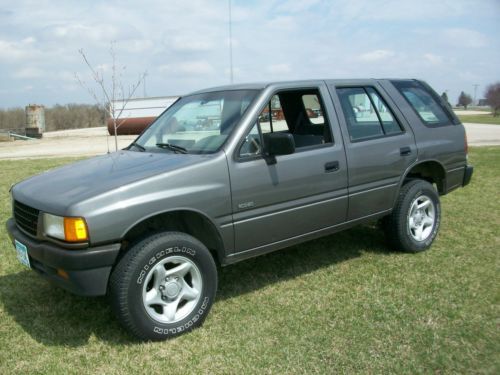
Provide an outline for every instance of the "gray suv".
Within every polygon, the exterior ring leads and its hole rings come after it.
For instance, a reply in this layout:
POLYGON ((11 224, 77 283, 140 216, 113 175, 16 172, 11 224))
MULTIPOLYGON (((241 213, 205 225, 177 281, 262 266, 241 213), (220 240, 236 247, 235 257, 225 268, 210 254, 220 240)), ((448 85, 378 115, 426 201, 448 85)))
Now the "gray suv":
POLYGON ((182 97, 162 114, 127 149, 74 163, 30 178, 12 187, 13 218, 8 220, 7 228, 20 261, 54 283, 76 294, 90 296, 108 295, 113 309, 119 320, 130 332, 144 340, 160 340, 178 335, 201 325, 214 301, 217 288, 217 265, 223 266, 333 233, 369 221, 380 220, 392 249, 409 252, 420 252, 430 247, 438 232, 441 216, 440 196, 469 183, 473 169, 467 162, 467 145, 464 127, 451 110, 426 83, 416 80, 320 80, 228 86, 204 90, 182 97))

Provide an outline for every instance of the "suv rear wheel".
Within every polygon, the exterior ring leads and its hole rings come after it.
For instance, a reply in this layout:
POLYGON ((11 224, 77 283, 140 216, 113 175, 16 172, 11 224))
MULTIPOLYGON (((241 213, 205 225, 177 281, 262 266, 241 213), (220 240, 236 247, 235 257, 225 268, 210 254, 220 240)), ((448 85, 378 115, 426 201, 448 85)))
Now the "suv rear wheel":
POLYGON ((438 232, 440 223, 441 211, 439 196, 435 189, 429 182, 422 180, 411 180, 402 187, 392 213, 384 220, 385 231, 390 245, 395 249, 413 253, 423 251, 429 248, 433 242, 438 232))
POLYGON ((124 327, 136 336, 144 340, 161 340, 176 336, 201 325, 209 311, 215 297, 217 286, 217 270, 213 259, 207 248, 195 238, 184 233, 172 232, 165 232, 150 236, 132 246, 119 262, 111 275, 109 286, 109 294, 113 310, 124 327))

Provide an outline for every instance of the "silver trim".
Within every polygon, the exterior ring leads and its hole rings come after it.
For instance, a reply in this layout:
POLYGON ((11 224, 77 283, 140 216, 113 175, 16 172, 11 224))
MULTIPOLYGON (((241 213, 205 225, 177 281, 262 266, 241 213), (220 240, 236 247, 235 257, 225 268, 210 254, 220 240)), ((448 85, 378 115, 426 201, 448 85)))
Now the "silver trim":
POLYGON ((364 190, 353 193, 349 193, 349 197, 358 195, 382 189, 398 186, 398 183, 393 183, 391 184, 385 185, 374 188, 364 190))
POLYGON ((464 170, 465 167, 463 166, 455 168, 448 170, 446 170, 446 173, 449 173, 461 170, 464 170))
MULTIPOLYGON (((240 256, 247 253, 257 251, 261 249, 282 243, 289 242, 298 239, 302 237, 306 237, 323 231, 327 231, 335 228, 345 226, 356 222, 365 220, 371 217, 380 215, 386 213, 388 213, 392 210, 383 210, 378 212, 359 218, 352 220, 347 221, 327 227, 316 230, 299 235, 291 237, 281 240, 263 245, 253 248, 234 253, 227 256, 228 260, 229 259, 240 256)), ((268 251, 271 252, 278 249, 272 249, 268 251)))
MULTIPOLYGON (((288 212, 296 211, 308 207, 310 207, 326 203, 335 201, 340 199, 344 199, 348 196, 344 195, 343 196, 332 198, 325 200, 315 202, 302 205, 295 207, 277 211, 245 219, 233 222, 234 225, 242 223, 250 222, 259 219, 269 217, 288 212)), ((254 209, 264 208, 262 207, 258 207, 254 209)))

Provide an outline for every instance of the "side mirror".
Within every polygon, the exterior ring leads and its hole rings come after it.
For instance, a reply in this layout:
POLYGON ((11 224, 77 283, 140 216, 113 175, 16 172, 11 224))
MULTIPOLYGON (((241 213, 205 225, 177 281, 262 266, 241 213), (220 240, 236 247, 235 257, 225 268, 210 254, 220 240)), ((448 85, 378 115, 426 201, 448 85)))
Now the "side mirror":
POLYGON ((295 143, 292 134, 288 133, 266 133, 262 135, 264 140, 265 149, 267 156, 268 164, 275 164, 276 162, 275 156, 293 154, 295 151, 295 143))

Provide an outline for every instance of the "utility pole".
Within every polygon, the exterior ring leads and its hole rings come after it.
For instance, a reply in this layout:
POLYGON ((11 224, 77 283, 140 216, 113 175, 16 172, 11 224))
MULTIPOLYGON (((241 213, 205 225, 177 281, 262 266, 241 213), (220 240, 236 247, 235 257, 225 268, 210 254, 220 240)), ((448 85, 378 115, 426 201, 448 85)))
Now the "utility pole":
POLYGON ((147 97, 146 86, 146 81, 147 73, 144 74, 143 87, 143 96, 144 98, 147 97))
POLYGON ((477 89, 479 85, 480 84, 476 84, 472 85, 474 86, 474 95, 473 104, 476 105, 477 105, 476 98, 477 89))
POLYGON ((232 43, 232 23, 231 4, 231 0, 228 0, 229 16, 229 48, 230 68, 230 82, 232 85, 234 79, 233 72, 233 62, 232 43))

